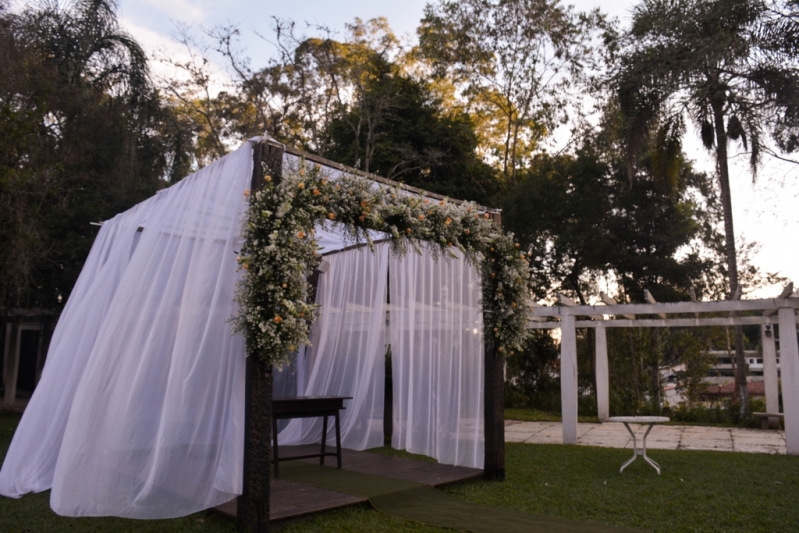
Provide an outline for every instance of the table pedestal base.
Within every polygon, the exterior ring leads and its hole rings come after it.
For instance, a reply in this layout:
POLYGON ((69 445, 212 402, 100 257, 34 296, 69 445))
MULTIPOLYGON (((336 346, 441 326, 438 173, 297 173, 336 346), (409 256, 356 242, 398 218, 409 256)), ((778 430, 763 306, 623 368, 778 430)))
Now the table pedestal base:
POLYGON ((659 476, 661 474, 660 465, 649 458, 646 454, 646 439, 653 427, 655 423, 650 423, 642 439, 642 447, 638 448, 638 441, 636 436, 627 422, 623 422, 628 431, 631 435, 633 439, 634 449, 633 457, 626 461, 620 468, 620 473, 640 456, 656 470, 659 476))

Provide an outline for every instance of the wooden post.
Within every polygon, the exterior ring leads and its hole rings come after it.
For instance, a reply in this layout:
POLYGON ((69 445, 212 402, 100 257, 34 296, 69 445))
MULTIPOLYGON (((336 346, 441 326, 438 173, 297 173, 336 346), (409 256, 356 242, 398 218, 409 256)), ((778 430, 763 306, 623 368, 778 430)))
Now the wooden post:
POLYGON ((577 374, 577 353, 575 319, 574 315, 564 315, 561 324, 561 350, 560 365, 563 444, 577 444, 578 387, 577 374))
POLYGON ((609 375, 606 332, 605 324, 601 323, 596 326, 596 360, 595 364, 596 376, 596 388, 597 400, 598 418, 601 423, 607 421, 609 417, 609 375))
POLYGON ((796 319, 794 309, 790 308, 781 308, 778 313, 780 332, 780 353, 782 384, 783 404, 785 427, 786 449, 787 453, 793 455, 799 455, 799 344, 797 340, 796 319))
POLYGON ((505 449, 504 426, 504 358, 497 352, 492 342, 486 342, 484 358, 484 434, 485 438, 484 457, 484 477, 488 480, 503 481, 505 477, 505 449))
MULTIPOLYGON (((495 481, 503 481, 505 477, 504 393, 504 358, 493 341, 493 336, 489 334, 488 325, 485 321, 484 371, 484 479, 495 481)), ((501 213, 489 213, 490 218, 496 225, 501 227, 501 213)), ((484 308, 484 320, 488 317, 484 308)))
MULTIPOLYGON (((243 491, 237 502, 237 519, 239 531, 254 533, 267 533, 270 529, 269 523, 270 511, 270 472, 272 456, 272 414, 273 368, 253 353, 249 353, 246 364, 244 445, 243 491)), ((274 183, 278 183, 282 174, 283 148, 262 144, 254 144, 253 149, 253 171, 251 185, 252 192, 264 186, 264 177, 267 173, 272 176, 274 183)))
POLYGON ((13 317, 11 322, 6 325, 6 335, 4 351, 3 371, 4 383, 4 405, 10 408, 15 404, 20 357, 20 330, 17 317, 13 317))
MULTIPOLYGON (((776 356, 775 341, 773 327, 770 325, 761 325, 761 332, 763 363, 764 381, 766 403, 766 412, 771 413, 779 413, 779 383, 776 356)), ((778 418, 768 419, 768 427, 776 430, 780 423, 778 418)))

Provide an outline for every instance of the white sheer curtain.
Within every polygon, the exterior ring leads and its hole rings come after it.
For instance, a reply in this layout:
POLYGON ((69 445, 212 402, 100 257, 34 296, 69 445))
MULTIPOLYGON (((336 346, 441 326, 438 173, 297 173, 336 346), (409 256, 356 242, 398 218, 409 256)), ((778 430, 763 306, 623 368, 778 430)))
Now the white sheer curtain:
POLYGON ((428 250, 421 255, 410 253, 402 258, 390 258, 390 298, 391 318, 389 333, 392 354, 393 398, 393 447, 434 457, 441 463, 482 468, 484 444, 483 431, 483 359, 482 316, 480 304, 480 277, 474 268, 461 258, 434 260, 428 250))
MULTIPOLYGON (((342 447, 360 450, 383 445, 384 374, 385 370, 385 308, 389 245, 377 244, 374 253, 365 247, 334 254, 326 257, 331 267, 320 278, 316 301, 321 305, 321 314, 312 331, 312 346, 298 355, 294 374, 299 376, 300 385, 297 390, 304 396, 320 396, 325 395, 352 396, 353 400, 346 401, 341 417, 342 447)), ((321 419, 298 419, 291 421, 279 435, 280 444, 294 444, 319 442, 321 438, 321 419)), ((277 384, 277 390, 291 390, 289 385, 277 384)), ((329 429, 329 441, 334 442, 334 432, 329 429)))
POLYGON ((241 492, 243 440, 244 340, 233 336, 228 320, 235 312, 234 293, 241 218, 246 208, 243 193, 250 185, 252 148, 248 142, 241 148, 103 226, 92 253, 58 325, 43 376, 12 443, 0 477, 0 492, 11 496, 52 486, 51 507, 59 514, 73 516, 111 515, 147 519, 181 516, 228 501, 241 492), (138 225, 145 227, 136 243, 138 225))

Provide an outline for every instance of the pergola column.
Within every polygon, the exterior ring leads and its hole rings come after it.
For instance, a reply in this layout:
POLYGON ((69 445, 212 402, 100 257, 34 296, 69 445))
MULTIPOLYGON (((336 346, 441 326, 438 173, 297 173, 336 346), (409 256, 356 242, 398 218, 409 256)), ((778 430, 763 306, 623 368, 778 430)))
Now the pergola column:
MULTIPOLYGON (((774 333, 770 325, 761 325, 761 332, 763 363, 764 380, 766 403, 766 412, 771 413, 779 413, 779 383, 776 356, 775 340, 774 333)), ((768 421, 769 428, 776 429, 780 423, 778 418, 770 418, 768 421)))
POLYGON ((563 444, 577 444, 578 387, 577 372, 577 353, 575 319, 573 315, 568 314, 563 316, 561 324, 561 348, 560 367, 563 444))
POLYGON ((780 332, 780 350, 783 402, 785 423, 786 449, 788 454, 799 455, 799 343, 797 343, 797 336, 795 312, 793 308, 780 308, 778 313, 780 332))
POLYGON ((595 377, 596 381, 597 409, 599 422, 606 422, 609 418, 609 375, 607 345, 606 327, 602 322, 595 327, 596 333, 596 356, 595 365, 596 373, 595 377))

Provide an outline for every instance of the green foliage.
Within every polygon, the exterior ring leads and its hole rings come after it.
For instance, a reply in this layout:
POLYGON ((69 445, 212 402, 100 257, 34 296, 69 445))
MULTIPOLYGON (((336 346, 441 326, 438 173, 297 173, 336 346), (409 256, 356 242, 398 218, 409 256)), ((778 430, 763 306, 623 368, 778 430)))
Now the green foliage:
POLYGON ((58 310, 67 298, 97 231, 88 223, 106 219, 149 196, 164 184, 161 180, 185 169, 183 157, 170 149, 181 139, 178 133, 169 130, 169 118, 149 80, 146 59, 140 47, 118 27, 113 3, 101 0, 83 0, 64 7, 55 2, 42 2, 14 15, 0 8, 0 140, 0 242, 4 252, 0 258, 0 307, 39 307, 58 310))
POLYGON ((471 118, 465 113, 455 110, 447 113, 440 100, 434 97, 428 84, 401 73, 398 66, 381 61, 364 88, 366 102, 380 102, 388 108, 383 110, 383 117, 370 131, 354 129, 350 125, 362 122, 360 115, 371 111, 352 106, 340 108, 331 121, 327 130, 329 142, 325 156, 337 161, 355 165, 359 163, 360 148, 367 145, 368 135, 375 135, 374 149, 369 159, 369 170, 374 173, 437 193, 458 198, 484 202, 496 194, 499 184, 492 168, 477 157, 478 141, 471 118))
MULTIPOLYGON (((643 301, 643 291, 646 287, 661 301, 685 300, 690 285, 702 288, 714 264, 694 250, 680 256, 679 252, 700 243, 711 247, 717 244, 715 232, 712 228, 715 213, 703 205, 701 194, 710 192, 705 175, 695 173, 683 160, 680 166, 680 179, 672 186, 665 186, 653 177, 642 178, 637 187, 630 189, 620 164, 613 165, 595 146, 587 145, 572 156, 540 156, 522 178, 520 185, 503 200, 503 224, 518 235, 521 243, 532 252, 532 266, 537 298, 551 297, 557 292, 573 293, 581 303, 586 304, 588 294, 597 292, 597 277, 612 273, 620 286, 620 291, 632 301, 643 301)), ((712 196, 703 200, 712 204, 714 200, 712 196)))

